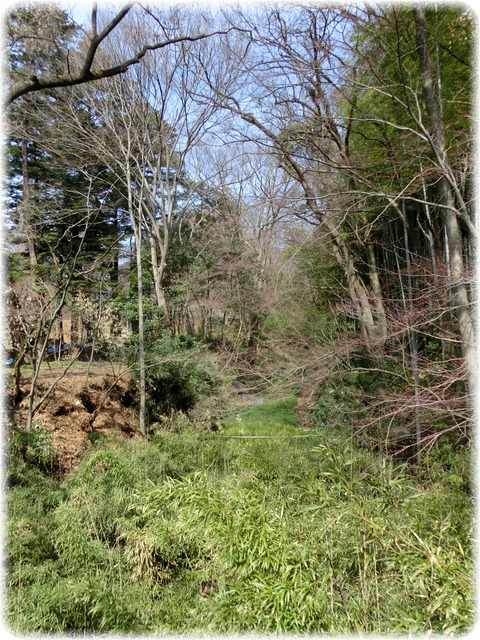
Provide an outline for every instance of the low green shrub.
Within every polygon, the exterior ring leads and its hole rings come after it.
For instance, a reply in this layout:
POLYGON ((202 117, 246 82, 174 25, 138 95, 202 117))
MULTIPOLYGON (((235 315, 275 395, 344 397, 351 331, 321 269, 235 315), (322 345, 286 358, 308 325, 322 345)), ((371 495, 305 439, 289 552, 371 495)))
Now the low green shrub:
MULTIPOLYGON (((51 472, 57 467, 57 457, 53 448, 50 431, 44 428, 36 422, 31 432, 17 428, 10 434, 9 443, 9 451, 10 461, 26 463, 27 467, 37 467, 40 471, 51 472)), ((9 470, 13 482, 14 469, 12 465, 9 470)))
POLYGON ((315 411, 315 423, 317 428, 324 429, 342 434, 350 430, 355 415, 359 410, 361 406, 358 396, 357 379, 352 377, 347 374, 344 378, 334 382, 327 383, 317 401, 315 411))
POLYGON ((215 385, 216 381, 212 360, 207 355, 204 347, 194 339, 186 335, 173 336, 166 334, 153 342, 148 351, 147 356, 146 385, 147 395, 147 411, 151 422, 159 421, 164 416, 176 411, 188 412, 202 396, 208 394, 215 385))

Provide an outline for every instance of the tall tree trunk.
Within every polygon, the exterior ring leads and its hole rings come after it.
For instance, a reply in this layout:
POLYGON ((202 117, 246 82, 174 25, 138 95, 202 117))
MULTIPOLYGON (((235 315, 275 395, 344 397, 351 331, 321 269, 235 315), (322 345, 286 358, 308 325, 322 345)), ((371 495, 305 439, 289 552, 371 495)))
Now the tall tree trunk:
POLYGON ((166 299, 163 284, 163 271, 161 271, 161 265, 158 264, 158 256, 156 240, 154 236, 150 234, 149 238, 150 250, 155 293, 155 295, 158 307, 166 313, 166 299))
POLYGON ((26 235, 30 264, 33 266, 37 265, 37 258, 35 242, 35 236, 31 222, 31 208, 33 203, 31 198, 29 178, 28 165, 27 144, 27 140, 22 140, 22 170, 23 192, 23 199, 21 204, 17 210, 20 216, 20 226, 26 235))
MULTIPOLYGON (((429 295, 429 307, 431 312, 435 311, 436 301, 436 294, 439 290, 439 282, 437 262, 433 232, 433 225, 430 213, 430 207, 428 201, 426 186, 424 178, 422 174, 422 191, 424 202, 424 210, 428 225, 427 237, 429 246, 432 268, 433 282, 434 286, 429 295)), ((446 342, 444 337, 442 335, 441 340, 442 358, 446 359, 446 342)))
POLYGON ((146 436, 145 414, 146 412, 146 373, 145 350, 144 316, 143 299, 143 281, 142 258, 141 235, 142 226, 141 201, 138 205, 138 217, 135 213, 135 210, 130 169, 131 168, 127 167, 128 205, 128 210, 131 224, 134 231, 135 245, 137 280, 138 327, 139 352, 138 356, 139 374, 140 397, 139 420, 139 430, 142 436, 146 436))
POLYGON ((135 227, 136 260, 137 272, 137 292, 138 314, 138 328, 139 350, 139 372, 140 394, 139 425, 140 434, 146 436, 145 414, 146 406, 146 377, 145 354, 144 320, 143 295, 141 243, 141 228, 139 220, 138 225, 139 228, 135 227))
POLYGON ((368 352, 376 358, 381 358, 387 334, 387 325, 376 262, 373 249, 370 245, 367 247, 370 287, 367 286, 355 267, 354 261, 348 246, 341 236, 339 230, 332 224, 329 229, 333 251, 339 265, 343 269, 347 282, 352 306, 356 316, 363 342, 368 352))
POLYGON ((436 163, 442 172, 438 182, 438 188, 449 258, 451 299, 451 305, 457 318, 463 355, 466 364, 468 379, 468 394, 473 395, 476 375, 476 355, 473 323, 466 281, 466 271, 464 266, 462 246, 462 234, 455 206, 455 198, 445 170, 449 167, 444 124, 441 114, 439 98, 435 91, 435 77, 432 62, 428 51, 425 9, 419 6, 413 9, 416 31, 416 44, 420 65, 422 84, 431 138, 431 144, 435 157, 436 163))
POLYGON ((415 411, 415 428, 416 460, 417 464, 421 465, 422 432, 419 408, 420 380, 418 364, 418 345, 417 334, 414 322, 413 281, 411 258, 405 202, 403 199, 401 203, 403 215, 402 221, 403 225, 405 256, 407 275, 408 308, 404 300, 404 306, 408 319, 408 330, 410 355, 414 385, 415 411))

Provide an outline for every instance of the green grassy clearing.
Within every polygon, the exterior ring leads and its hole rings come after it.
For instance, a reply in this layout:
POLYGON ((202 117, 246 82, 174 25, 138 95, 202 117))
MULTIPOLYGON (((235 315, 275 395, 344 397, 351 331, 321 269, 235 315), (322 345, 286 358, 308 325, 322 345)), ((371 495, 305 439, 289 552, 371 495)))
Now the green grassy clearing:
POLYGON ((235 414, 223 421, 225 434, 232 435, 264 435, 268 436, 295 435, 299 435, 298 426, 298 418, 295 412, 295 408, 297 401, 295 397, 288 397, 286 398, 268 400, 258 404, 254 404, 243 407, 235 414))

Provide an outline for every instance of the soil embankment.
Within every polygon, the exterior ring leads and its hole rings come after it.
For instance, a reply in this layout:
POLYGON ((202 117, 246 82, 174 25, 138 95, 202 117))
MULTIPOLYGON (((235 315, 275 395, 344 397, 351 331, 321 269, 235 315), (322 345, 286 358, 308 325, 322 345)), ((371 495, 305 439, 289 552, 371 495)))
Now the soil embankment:
MULTIPOLYGON (((96 434, 119 434, 126 438, 136 437, 138 433, 137 420, 133 409, 136 393, 131 374, 124 366, 113 367, 109 364, 94 364, 89 367, 82 363, 77 363, 66 372, 67 362, 49 367, 43 365, 38 381, 35 397, 36 402, 44 395, 55 381, 55 385, 35 415, 33 425, 42 427, 52 432, 52 443, 59 458, 59 463, 63 471, 76 467, 80 456, 96 438, 96 434)), ((22 370, 21 383, 22 400, 12 412, 11 423, 21 426, 26 423, 31 375, 31 368, 26 367, 22 370)))

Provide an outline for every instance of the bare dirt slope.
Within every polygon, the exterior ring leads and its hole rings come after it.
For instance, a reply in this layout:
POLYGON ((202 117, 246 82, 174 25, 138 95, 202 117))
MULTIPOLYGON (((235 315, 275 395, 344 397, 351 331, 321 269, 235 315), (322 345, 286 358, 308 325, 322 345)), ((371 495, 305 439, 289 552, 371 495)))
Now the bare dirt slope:
MULTIPOLYGON (((58 455, 61 467, 65 470, 76 467, 80 456, 91 444, 97 432, 107 435, 118 434, 126 438, 138 437, 138 424, 133 407, 136 400, 135 385, 129 372, 125 367, 97 363, 89 366, 85 363, 76 363, 66 371, 68 363, 59 362, 51 366, 43 365, 37 386, 35 400, 41 398, 55 380, 55 386, 35 415, 34 422, 51 431, 53 444, 58 455)), ((22 371, 21 385, 23 398, 12 414, 12 422, 22 426, 26 421, 31 374, 31 369, 26 367, 22 371)))

